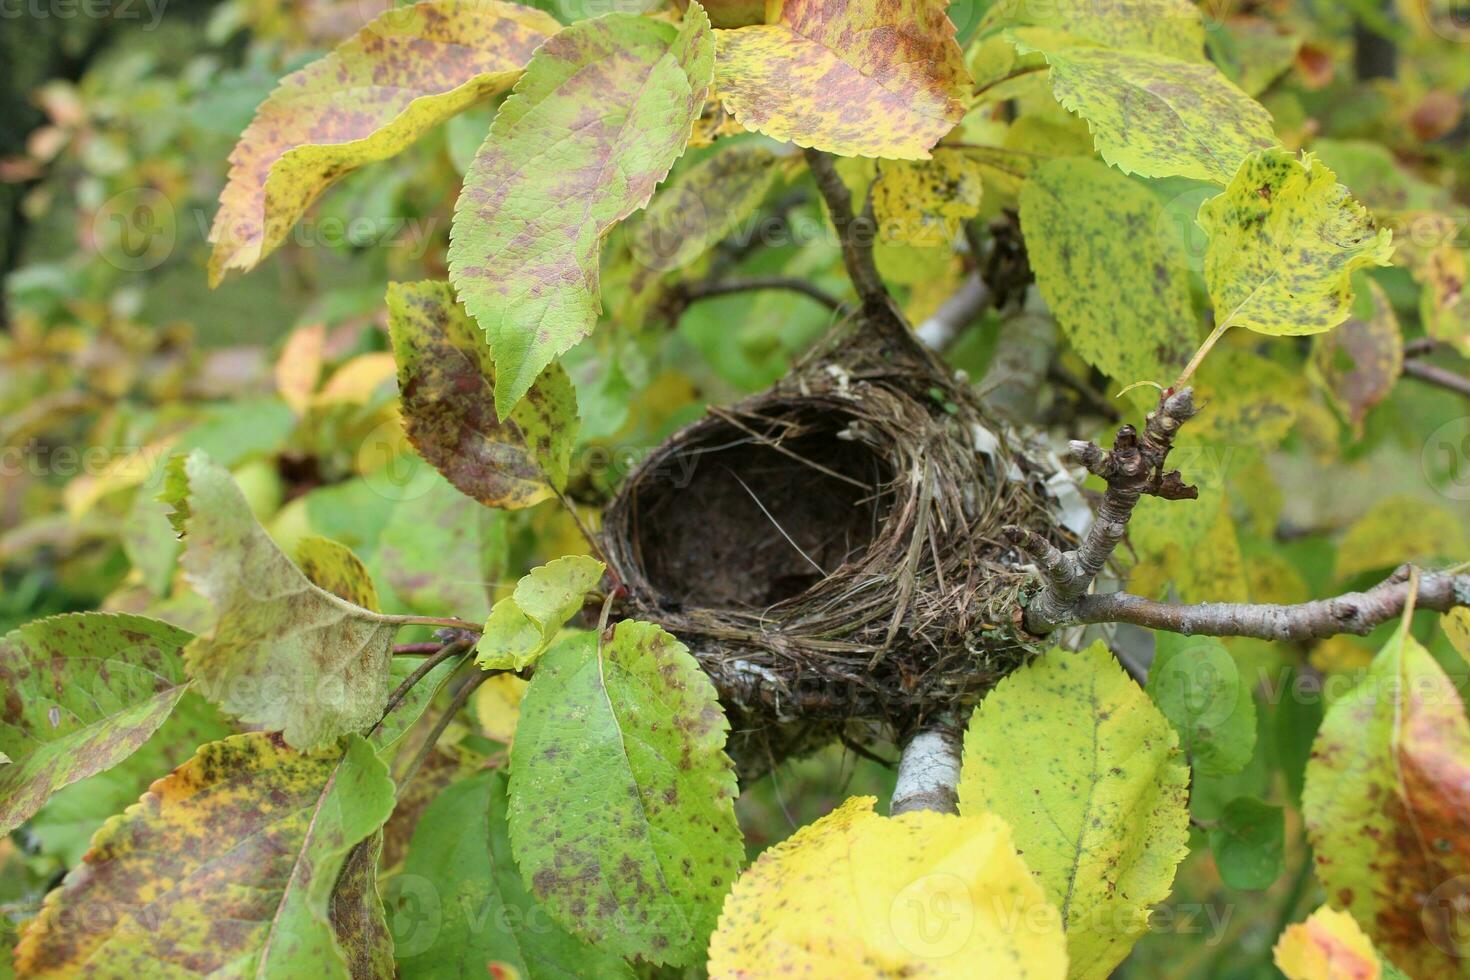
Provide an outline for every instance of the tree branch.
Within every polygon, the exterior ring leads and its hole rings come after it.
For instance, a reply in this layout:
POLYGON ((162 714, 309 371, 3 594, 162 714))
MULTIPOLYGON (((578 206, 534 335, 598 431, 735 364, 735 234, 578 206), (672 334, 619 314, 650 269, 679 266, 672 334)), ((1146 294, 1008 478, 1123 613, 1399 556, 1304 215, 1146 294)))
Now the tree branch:
POLYGON ((838 174, 832 155, 807 147, 803 153, 826 205, 840 242, 844 264, 856 291, 865 306, 887 308, 890 302, 888 293, 877 270, 873 254, 873 245, 876 229, 870 205, 866 205, 861 215, 855 214, 850 193, 838 174))
MULTIPOLYGON (((1411 593, 1411 567, 1405 565, 1380 584, 1368 590, 1291 605, 1215 603, 1180 605, 1159 602, 1123 592, 1080 597, 1064 625, 1112 622, 1125 623, 1187 635, 1242 636, 1277 641, 1300 641, 1325 638, 1345 633, 1366 634, 1379 625, 1400 618, 1411 593)), ((1458 606, 1470 606, 1470 573, 1421 572, 1415 607, 1445 613, 1458 606)))
POLYGON ((1465 396, 1470 398, 1470 379, 1454 372, 1423 360, 1409 359, 1404 362, 1402 370, 1403 374, 1465 396))
POLYGON ((772 289, 797 292, 834 311, 844 311, 845 304, 819 287, 802 278, 779 276, 753 276, 749 277, 733 277, 721 280, 684 283, 674 287, 673 292, 686 305, 705 299, 743 292, 772 289))
POLYGON ((959 780, 962 748, 959 733, 950 725, 941 723, 917 732, 902 749, 896 783, 890 805, 890 814, 895 817, 903 813, 925 810, 953 814, 958 812, 957 784, 959 780))
POLYGON ((920 341, 931 349, 942 352, 952 344, 960 332, 992 304, 993 294, 977 270, 972 272, 965 278, 956 292, 946 299, 930 317, 918 325, 916 333, 920 341))
POLYGON ((1063 553, 1035 533, 1012 525, 1003 530, 1010 542, 1026 550, 1039 564, 1047 584, 1030 600, 1024 613, 1024 625, 1031 633, 1044 634, 1075 620, 1075 609, 1125 533, 1134 507, 1144 493, 1172 500, 1197 498, 1197 488, 1185 485, 1177 471, 1165 472, 1164 466, 1179 428, 1196 413, 1190 387, 1174 392, 1164 392, 1156 410, 1148 414, 1142 436, 1130 424, 1119 428, 1111 451, 1105 451, 1091 442, 1072 441, 1069 453, 1108 485, 1092 526, 1078 549, 1063 553))

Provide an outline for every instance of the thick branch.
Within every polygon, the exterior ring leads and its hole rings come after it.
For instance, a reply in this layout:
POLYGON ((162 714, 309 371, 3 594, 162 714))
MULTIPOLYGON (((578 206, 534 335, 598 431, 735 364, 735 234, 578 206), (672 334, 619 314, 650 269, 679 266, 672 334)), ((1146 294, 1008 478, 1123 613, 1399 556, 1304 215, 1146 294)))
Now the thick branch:
POLYGON ((1070 454, 1107 483, 1107 489, 1090 530, 1079 548, 1064 554, 1033 532, 1013 526, 1005 530, 1011 542, 1025 549, 1038 562, 1047 583, 1028 603, 1023 621, 1028 630, 1041 635, 1074 620, 1074 610, 1125 534, 1133 510, 1142 495, 1148 494, 1168 499, 1193 499, 1198 489, 1184 484, 1177 471, 1165 472, 1164 466, 1179 428, 1195 413, 1190 387, 1162 395, 1157 409, 1148 415, 1142 436, 1129 424, 1119 429, 1111 452, 1088 442, 1072 441, 1070 454))
POLYGON ((961 757, 961 739, 951 726, 938 725, 915 734, 902 750, 897 778, 890 806, 891 815, 924 810, 953 814, 958 812, 957 786, 959 781, 961 757))
POLYGON ((942 352, 948 349, 963 330, 992 304, 993 294, 978 271, 972 271, 963 281, 958 289, 927 319, 918 325, 915 332, 921 342, 931 349, 942 352))
POLYGON ((808 147, 803 153, 826 204, 840 243, 844 264, 858 294, 865 306, 887 307, 889 301, 888 294, 876 267, 873 250, 876 226, 868 206, 861 215, 855 214, 850 193, 837 172, 833 156, 808 147))
MULTIPOLYGON (((1189 635, 1242 636, 1278 641, 1302 641, 1349 633, 1364 635, 1379 625, 1401 617, 1412 590, 1410 566, 1403 566, 1393 576, 1367 591, 1291 605, 1212 603, 1181 605, 1163 603, 1122 592, 1080 597, 1067 620, 1056 625, 1116 622, 1189 635)), ((1444 613, 1458 606, 1470 606, 1470 573, 1457 574, 1421 572, 1415 607, 1444 613)))

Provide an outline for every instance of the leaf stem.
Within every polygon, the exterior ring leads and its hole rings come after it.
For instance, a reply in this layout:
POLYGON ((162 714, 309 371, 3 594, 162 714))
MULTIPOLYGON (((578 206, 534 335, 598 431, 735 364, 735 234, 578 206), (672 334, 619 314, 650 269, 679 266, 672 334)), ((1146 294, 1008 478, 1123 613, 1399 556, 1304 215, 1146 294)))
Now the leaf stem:
POLYGON ((421 680, 442 663, 471 649, 473 645, 468 640, 460 639, 442 645, 435 654, 431 655, 412 672, 404 680, 389 696, 381 717, 368 732, 369 736, 378 729, 391 711, 395 709, 421 680))
POLYGON ((1000 77, 989 81, 975 88, 972 94, 972 104, 979 101, 979 97, 989 90, 1011 80, 1049 68, 1048 64, 1043 63, 1023 67, 1012 71, 1000 77))
POLYGON ((483 624, 469 622, 455 617, 432 617, 407 615, 373 614, 378 622, 399 626, 418 625, 446 627, 464 630, 479 634, 482 630, 483 624))
POLYGON ((1172 388, 1177 391, 1186 384, 1200 365, 1204 358, 1232 324, 1233 316, 1225 319, 1219 323, 1190 360, 1177 380, 1173 383, 1172 388))

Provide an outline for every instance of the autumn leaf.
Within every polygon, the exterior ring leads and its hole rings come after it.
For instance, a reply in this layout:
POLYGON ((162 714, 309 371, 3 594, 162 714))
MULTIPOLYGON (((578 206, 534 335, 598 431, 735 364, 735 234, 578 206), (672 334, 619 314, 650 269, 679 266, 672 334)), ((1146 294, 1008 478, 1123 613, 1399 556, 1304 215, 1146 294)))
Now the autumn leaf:
POLYGON ((554 495, 565 484, 577 428, 576 396, 569 378, 559 365, 548 365, 503 420, 497 413, 497 373, 480 331, 458 303, 449 283, 425 281, 390 285, 387 296, 391 334, 397 361, 405 429, 413 446, 459 490, 484 504, 512 509, 529 506, 554 495))
POLYGON ((1186 362, 1197 341, 1197 318, 1193 310, 1182 242, 1165 221, 1159 200, 1140 183, 1084 157, 1050 160, 1024 184, 1020 195, 1021 221, 1038 287, 1080 357, 1120 383, 1169 378, 1186 362))
POLYGON ((873 797, 854 797, 826 816, 769 849, 737 881, 726 902, 710 946, 710 980, 778 975, 961 978, 985 977, 1060 978, 1067 976, 1067 957, 1060 916, 1022 861, 1006 823, 993 813, 964 816, 916 811, 888 819, 873 812, 873 797))
POLYGON ((742 125, 778 140, 845 155, 902 159, 927 159, 930 149, 960 121, 971 81, 944 4, 928 0, 881 3, 873 0, 783 0, 769 4, 767 23, 717 32, 716 90, 727 108, 742 125))
POLYGON ((289 745, 316 748, 338 736, 376 723, 387 698, 388 660, 396 625, 371 611, 354 605, 313 584, 278 548, 256 521, 228 473, 197 452, 171 462, 168 497, 174 508, 175 525, 185 533, 184 573, 195 590, 212 602, 216 618, 211 628, 189 644, 184 653, 187 670, 205 696, 241 721, 283 732, 289 745))
POLYGON ((276 361, 274 372, 276 388, 282 399, 299 415, 306 415, 322 374, 326 336, 326 324, 318 322, 294 330, 287 338, 276 361))
POLYGON ((1388 264, 1391 251, 1391 231, 1376 228, 1370 215, 1311 153, 1300 158, 1285 150, 1267 150, 1245 159, 1224 193, 1203 203, 1197 221, 1209 236, 1204 272, 1220 332, 1232 325, 1275 336, 1319 333, 1338 325, 1349 315, 1352 295, 1351 273, 1361 267, 1388 264))
POLYGON ((520 708, 528 682, 513 674, 503 673, 488 678, 475 692, 474 709, 480 732, 489 738, 507 745, 513 743, 515 731, 519 724, 520 708))
POLYGON ((1441 617, 1441 624, 1452 645, 1470 665, 1470 609, 1458 608, 1441 617))
POLYGON ((1470 551, 1470 540, 1459 518, 1449 510, 1429 503, 1418 497, 1405 494, 1390 494, 1380 499, 1347 528, 1338 546, 1334 574, 1340 579, 1370 571, 1391 569, 1403 563, 1437 557, 1462 558, 1470 551))
POLYGON ((653 272, 670 272, 684 268, 735 231, 755 212, 778 176, 778 158, 768 146, 748 141, 722 147, 684 170, 655 196, 642 216, 631 229, 629 248, 634 260, 653 272))
POLYGON ((1148 908, 1168 896, 1176 867, 1187 853, 1188 772, 1170 724, 1098 641, 1078 653, 1054 649, 1003 679, 982 701, 967 729, 959 791, 960 815, 997 814, 1009 824, 1017 846, 1066 926, 1070 978, 1106 978, 1148 927, 1148 908))
POLYGON ((1361 437, 1364 420, 1369 410, 1390 395, 1403 367, 1403 341, 1398 321, 1386 293, 1374 280, 1366 279, 1367 295, 1359 298, 1359 306, 1367 308, 1345 320, 1339 328, 1314 338, 1312 366, 1334 405, 1347 420, 1355 435, 1361 437))
POLYGON ((530 664, 545 651, 564 624, 581 609, 587 593, 597 587, 605 568, 602 562, 585 556, 574 555, 557 559, 533 570, 519 580, 512 595, 498 601, 492 609, 476 649, 476 662, 484 669, 520 669, 530 664))
POLYGON ((36 620, 0 638, 0 750, 10 762, 0 767, 0 833, 7 833, 36 813, 52 794, 68 785, 117 765, 142 746, 167 718, 187 689, 181 651, 192 635, 165 623, 138 616, 82 612, 36 620))
POLYGON ((1318 875, 1333 903, 1350 911, 1388 957, 1415 976, 1470 976, 1470 948, 1463 930, 1465 882, 1470 879, 1470 727, 1459 692, 1434 659, 1408 631, 1407 621, 1382 648, 1358 685, 1330 706, 1319 730, 1307 768, 1302 809, 1318 875))
POLYGON ((377 592, 369 572, 361 560, 346 546, 332 539, 311 534, 298 542, 296 549, 296 564, 303 574, 316 586, 354 605, 373 612, 380 611, 377 592))
POLYGON ((1185 61, 1143 51, 1121 51, 1089 45, 1069 35, 1045 28, 1018 28, 1007 33, 1021 53, 1041 53, 1050 67, 1051 90, 1063 107, 1087 120, 1103 160, 1125 172, 1145 177, 1182 176, 1226 185, 1249 154, 1276 144, 1269 113, 1206 62, 1185 61))
POLYGON ((1402 973, 1391 966, 1386 970, 1371 942, 1349 914, 1324 905, 1316 910, 1303 922, 1287 926, 1273 949, 1273 962, 1289 980, 1377 980, 1381 977, 1403 977, 1402 973))
POLYGON ((976 160, 962 153, 942 152, 927 160, 913 161, 897 160, 879 162, 877 179, 872 186, 872 201, 878 234, 886 240, 921 246, 948 246, 958 234, 963 221, 979 213, 983 191, 982 168, 976 160))
POLYGON ((733 803, 737 788, 732 764, 723 752, 728 725, 709 679, 683 645, 654 625, 624 620, 605 643, 589 632, 566 637, 542 656, 521 705, 521 718, 512 747, 509 820, 513 852, 529 889, 563 926, 606 951, 659 963, 690 964, 700 956, 718 915, 720 903, 744 859, 733 803))
POLYGON ((987 9, 978 32, 982 38, 1008 28, 1030 26, 1065 31, 1076 38, 1109 48, 1150 52, 1186 61, 1203 61, 1205 34, 1199 9, 1187 0, 1053 0, 1047 3, 1033 3, 1026 0, 1000 0, 987 9))
MULTIPOLYGON (((433 884, 441 917, 431 923, 415 919, 412 933, 399 937, 400 975, 404 978, 456 976, 513 976, 533 980, 585 976, 631 978, 634 974, 621 959, 587 945, 563 930, 526 890, 512 856, 507 825, 507 781, 504 772, 481 772, 449 786, 431 802, 417 822, 402 873, 433 884), (419 927, 429 935, 420 938, 419 927)), ((404 897, 412 896, 404 885, 404 897)))
POLYGON ((700 113, 713 70, 714 44, 706 15, 692 4, 680 27, 638 16, 614 14, 570 25, 538 49, 513 95, 506 100, 467 175, 456 207, 448 260, 451 279, 464 305, 485 332, 495 368, 495 408, 505 420, 551 362, 590 333, 600 312, 598 255, 603 234, 645 204, 681 152, 700 113))
POLYGON ((99 970, 139 977, 228 971, 238 975, 348 977, 347 959, 329 920, 333 888, 352 847, 380 827, 393 808, 393 786, 384 765, 360 736, 348 736, 343 744, 301 754, 267 733, 250 733, 203 745, 191 760, 153 785, 141 801, 107 822, 94 838, 85 862, 72 870, 27 926, 16 950, 17 973, 26 977, 61 977, 99 970), (72 927, 85 909, 109 909, 107 918, 88 917, 89 929, 72 927))
POLYGON ((313 201, 332 183, 363 165, 392 157, 434 126, 485 97, 511 87, 536 48, 561 29, 555 19, 541 11, 493 0, 425 0, 409 7, 386 11, 321 60, 287 77, 258 110, 230 157, 230 172, 211 231, 210 279, 216 284, 232 271, 247 272, 278 246, 313 201))

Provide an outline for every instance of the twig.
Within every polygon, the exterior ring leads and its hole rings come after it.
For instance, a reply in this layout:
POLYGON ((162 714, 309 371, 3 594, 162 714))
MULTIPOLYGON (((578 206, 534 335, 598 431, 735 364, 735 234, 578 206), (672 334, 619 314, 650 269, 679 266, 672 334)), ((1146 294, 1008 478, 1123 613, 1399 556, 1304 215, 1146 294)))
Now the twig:
POLYGON ((972 98, 976 98, 991 89, 1008 81, 1050 68, 1048 64, 1037 64, 1023 67, 1012 71, 1000 77, 991 80, 975 88, 972 94, 972 98))
POLYGON ((435 654, 443 649, 444 643, 435 641, 413 643, 398 644, 393 647, 392 654, 396 656, 411 656, 435 654))
POLYGON ((419 769, 433 750, 437 742, 476 689, 491 677, 506 672, 499 670, 481 671, 474 675, 460 688, 426 737, 419 750, 404 771, 398 782, 399 794, 411 784, 419 769))
MULTIPOLYGON (((1413 592, 1410 582, 1414 569, 1405 565, 1383 582, 1366 591, 1290 605, 1218 603, 1179 605, 1159 602, 1124 592, 1081 596, 1065 620, 1055 625, 1117 622, 1188 635, 1243 636, 1282 642, 1321 639, 1345 633, 1365 635, 1381 624, 1400 617, 1413 592)), ((1470 573, 1421 572, 1416 607, 1443 613, 1459 606, 1470 606, 1470 573)))
POLYGON ((1178 472, 1163 469, 1179 428, 1195 414, 1191 388, 1164 393, 1156 410, 1148 414, 1142 436, 1129 424, 1118 429, 1112 451, 1106 452, 1091 442, 1072 441, 1069 452, 1108 485, 1093 523, 1079 548, 1064 553, 1032 531, 1012 525, 1003 530, 1009 540, 1029 553, 1039 565, 1047 584, 1027 603, 1023 625, 1032 633, 1045 634, 1066 623, 1074 622, 1075 609, 1125 533, 1134 507, 1144 493, 1166 499, 1194 499, 1198 489, 1184 484, 1178 472))
POLYGON ((827 207, 839 239, 845 267, 857 293, 865 306, 885 308, 889 305, 889 296, 876 267, 873 252, 876 225, 867 206, 861 216, 855 214, 850 193, 838 174, 832 155, 808 147, 803 153, 827 207))
POLYGON ((1424 360, 1414 359, 1406 359, 1403 365, 1403 374, 1465 396, 1470 397, 1470 379, 1424 360))
POLYGON ((418 665, 390 695, 380 718, 368 733, 370 735, 379 728, 387 717, 404 699, 408 694, 427 674, 446 661, 466 652, 474 646, 474 640, 460 639, 442 645, 437 652, 418 665))
POLYGON ((687 305, 705 299, 750 291, 767 290, 785 290, 799 293, 835 312, 842 312, 846 308, 844 303, 821 288, 803 279, 783 276, 752 276, 748 277, 733 277, 721 280, 684 283, 674 287, 675 295, 687 305))
POLYGON ((897 816, 903 813, 925 810, 953 814, 958 812, 957 786, 959 781, 961 757, 961 739, 951 724, 939 723, 914 735, 902 749, 896 782, 890 805, 890 815, 897 816))

